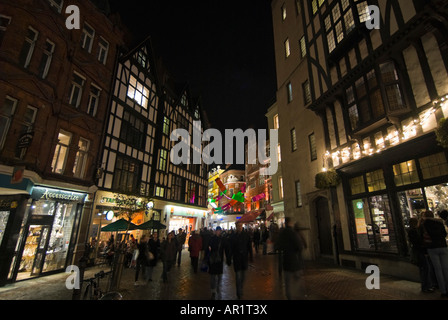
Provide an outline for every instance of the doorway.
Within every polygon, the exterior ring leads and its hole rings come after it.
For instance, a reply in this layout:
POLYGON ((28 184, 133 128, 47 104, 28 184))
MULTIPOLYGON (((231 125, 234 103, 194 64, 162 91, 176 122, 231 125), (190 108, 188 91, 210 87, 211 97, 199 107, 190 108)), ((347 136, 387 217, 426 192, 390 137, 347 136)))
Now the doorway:
POLYGON ((42 268, 42 264, 45 257, 48 237, 51 229, 51 225, 40 225, 34 224, 28 226, 27 234, 24 247, 16 280, 22 280, 31 278, 39 276, 41 272, 42 268))
POLYGON ((319 246, 321 255, 333 255, 333 249, 332 232, 330 215, 328 199, 321 197, 315 200, 316 216, 318 230, 319 246))

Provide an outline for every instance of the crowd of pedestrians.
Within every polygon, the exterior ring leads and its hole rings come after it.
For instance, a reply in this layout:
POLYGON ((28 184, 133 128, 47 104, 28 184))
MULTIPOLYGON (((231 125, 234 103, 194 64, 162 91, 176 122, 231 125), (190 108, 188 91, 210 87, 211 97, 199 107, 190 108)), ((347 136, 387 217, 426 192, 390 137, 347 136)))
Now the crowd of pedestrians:
POLYGON ((231 230, 224 230, 219 226, 214 229, 204 228, 200 230, 192 231, 188 239, 185 230, 171 231, 160 241, 156 232, 149 237, 145 235, 138 240, 131 238, 128 247, 128 254, 126 265, 135 269, 135 285, 147 284, 153 280, 153 269, 158 263, 162 263, 162 279, 165 283, 169 281, 170 270, 176 265, 180 266, 183 251, 187 246, 193 273, 206 272, 210 275, 210 285, 211 299, 216 300, 222 299, 222 281, 225 264, 233 269, 235 281, 236 297, 241 300, 244 295, 244 285, 247 272, 255 254, 279 253, 279 264, 285 273, 285 283, 286 295, 288 299, 295 299, 300 298, 300 291, 296 294, 293 289, 297 287, 300 281, 304 264, 302 258, 302 251, 306 246, 300 234, 288 217, 285 227, 280 229, 274 223, 268 228, 263 225, 253 228, 238 222, 231 230), (139 281, 140 274, 145 281, 139 281))
POLYGON ((438 213, 439 218, 435 218, 433 211, 427 211, 423 212, 420 218, 414 217, 410 219, 408 233, 408 238, 411 245, 411 256, 412 262, 418 266, 420 271, 421 287, 422 292, 428 293, 432 293, 438 288, 442 298, 448 298, 448 249, 446 239, 447 234, 446 227, 447 225, 448 211, 444 210, 438 213))

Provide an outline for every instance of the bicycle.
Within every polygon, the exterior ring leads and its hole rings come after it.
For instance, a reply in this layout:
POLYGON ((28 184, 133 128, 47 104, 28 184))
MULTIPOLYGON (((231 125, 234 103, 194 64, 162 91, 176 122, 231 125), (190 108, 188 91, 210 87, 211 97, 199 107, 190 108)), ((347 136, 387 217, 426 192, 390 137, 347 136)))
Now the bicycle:
POLYGON ((88 283, 83 296, 83 300, 121 300, 122 298, 121 294, 117 292, 102 293, 103 292, 100 286, 100 279, 104 278, 112 273, 112 271, 106 272, 102 271, 96 274, 95 274, 93 278, 87 279, 83 281, 88 283))

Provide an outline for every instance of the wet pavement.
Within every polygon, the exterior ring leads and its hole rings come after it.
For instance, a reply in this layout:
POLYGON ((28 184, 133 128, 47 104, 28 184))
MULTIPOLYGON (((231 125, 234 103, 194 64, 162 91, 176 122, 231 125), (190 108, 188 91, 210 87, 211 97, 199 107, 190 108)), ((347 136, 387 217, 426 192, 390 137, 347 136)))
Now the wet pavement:
MULTIPOLYGON (((369 275, 359 270, 344 268, 331 264, 312 262, 308 262, 303 277, 305 289, 305 300, 361 300, 365 301, 374 300, 440 300, 440 294, 437 290, 433 293, 422 293, 419 283, 384 275, 380 275, 380 289, 366 289, 366 280, 369 275)), ((119 291, 125 300, 210 300, 211 295, 209 282, 210 278, 209 274, 199 271, 195 274, 191 267, 188 251, 184 250, 181 266, 175 265, 169 273, 168 282, 164 283, 161 278, 162 268, 161 261, 154 269, 152 281, 147 283, 142 282, 143 278, 140 274, 140 282, 134 283, 135 269, 124 269, 119 291)), ((278 255, 260 255, 255 255, 246 274, 243 300, 250 301, 286 300, 284 292, 283 276, 278 271, 278 255)), ((66 288, 65 284, 68 274, 58 274, 20 282, 0 288, 0 300, 71 300, 73 291, 66 288)), ((225 265, 222 284, 222 300, 236 300, 235 282, 233 266, 225 265)), ((84 278, 88 278, 100 270, 109 271, 106 265, 88 268, 84 278)), ((101 280, 102 288, 106 287, 106 280, 101 280)))

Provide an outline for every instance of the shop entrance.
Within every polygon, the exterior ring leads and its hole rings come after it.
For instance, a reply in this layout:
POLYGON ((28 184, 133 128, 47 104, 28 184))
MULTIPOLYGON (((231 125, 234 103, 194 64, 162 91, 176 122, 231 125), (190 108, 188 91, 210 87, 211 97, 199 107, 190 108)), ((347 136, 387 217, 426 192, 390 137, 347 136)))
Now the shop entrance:
POLYGON ((333 255, 333 248, 331 226, 331 222, 329 208, 328 200, 320 196, 315 202, 318 231, 319 242, 320 252, 323 255, 333 255))
POLYGON ((41 225, 33 224, 28 226, 27 231, 24 247, 16 280, 20 281, 21 280, 28 279, 34 277, 39 276, 42 270, 42 265, 45 255, 48 238, 51 228, 51 224, 41 225))

